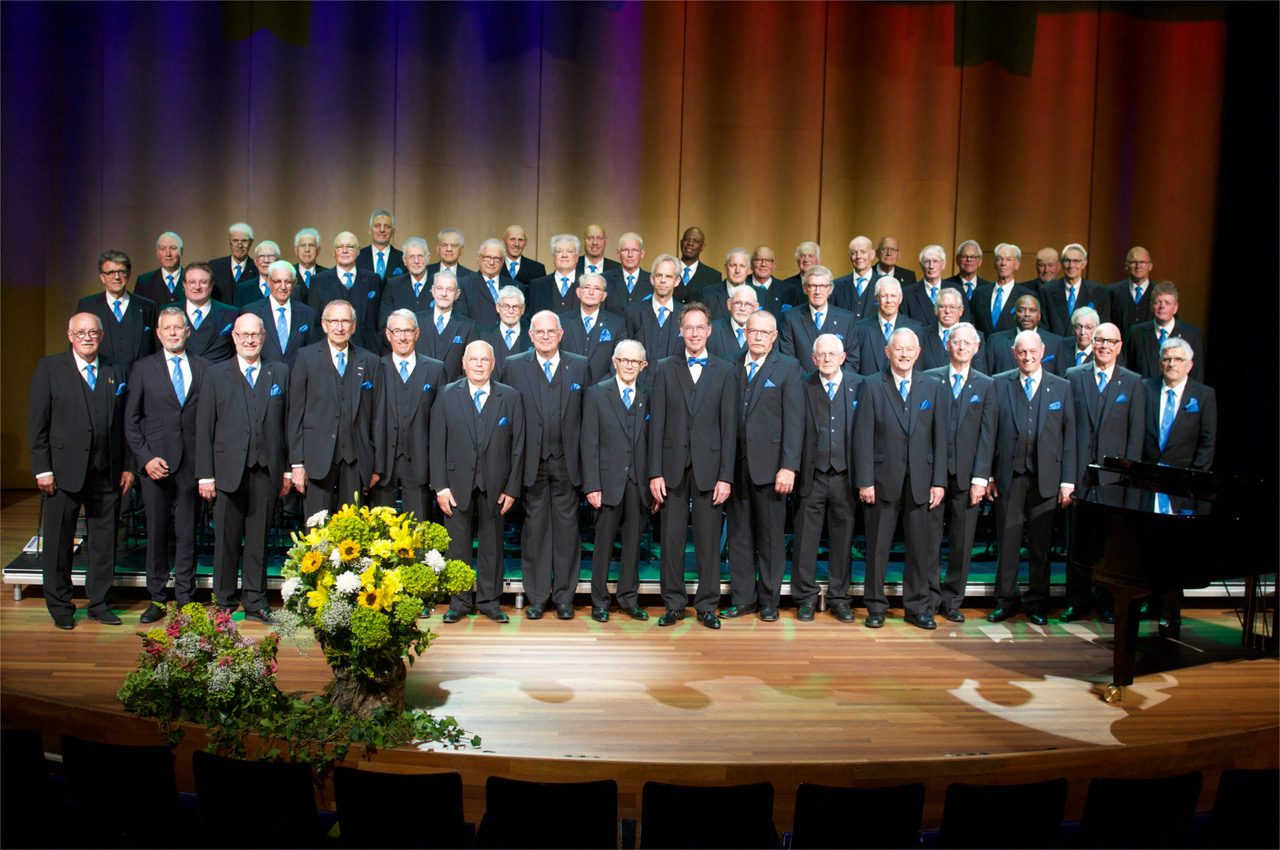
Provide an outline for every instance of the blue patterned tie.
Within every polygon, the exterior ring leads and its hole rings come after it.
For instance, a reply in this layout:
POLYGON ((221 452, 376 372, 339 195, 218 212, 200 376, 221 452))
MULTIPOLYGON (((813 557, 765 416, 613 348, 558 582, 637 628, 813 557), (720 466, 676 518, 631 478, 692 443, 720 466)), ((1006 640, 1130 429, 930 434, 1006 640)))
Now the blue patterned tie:
POLYGON ((1161 451, 1165 449, 1174 419, 1176 415, 1176 400, 1175 391, 1171 388, 1167 390, 1166 402, 1163 409, 1162 419, 1160 427, 1159 444, 1161 451))
POLYGON ((899 389, 900 395, 904 403, 908 400, 909 392, 908 382, 905 378, 900 381, 899 389))
POLYGON ((546 361, 544 364, 544 373, 548 383, 551 383, 553 379, 552 367, 550 361, 546 361))
POLYGON ((836 392, 836 381, 830 381, 826 383, 827 388, 827 392, 829 399, 834 400, 836 392))
POLYGON ((353 285, 353 272, 346 272, 344 275, 346 281, 344 286, 348 289, 351 289, 353 285))
MULTIPOLYGON (((747 376, 749 384, 753 380, 759 365, 755 361, 750 361, 747 365, 748 374, 747 376)), ((691 363, 692 365, 692 358, 691 363)))
POLYGON ((939 290, 939 287, 935 285, 931 287, 930 292, 930 299, 932 303, 936 304, 936 302, 939 290))
POLYGON ((375 270, 380 277, 385 277, 386 265, 384 254, 378 251, 376 268, 375 270))
POLYGON ((514 261, 512 261, 509 266, 509 275, 514 279, 517 273, 518 263, 514 261))
POLYGON ((193 329, 198 330, 203 319, 201 309, 199 307, 193 311, 192 320, 193 329))
POLYGON ((1100 395, 1103 392, 1107 383, 1107 376, 1105 371, 1098 371, 1098 391, 1100 395))
POLYGON ((631 393, 633 392, 632 388, 623 388, 622 397, 624 405, 628 410, 631 409, 632 404, 631 393))
POLYGON ((474 394, 474 403, 477 413, 482 412, 482 405, 481 398, 486 392, 482 390, 476 390, 474 394))
POLYGON ((744 335, 744 329, 739 328, 734 332, 736 333, 737 343, 740 348, 744 346, 745 342, 744 335))
POLYGON ((1034 382, 1032 377, 1029 376, 1025 378, 1024 389, 1026 397, 1029 402, 1033 399, 1034 393, 1034 382))
POLYGON ((589 317, 584 317, 584 329, 587 334, 589 334, 594 320, 593 318, 588 316, 589 317))
POLYGON ((997 286, 995 290, 995 295, 992 308, 991 319, 993 329, 998 323, 1003 303, 1003 289, 997 286))
POLYGON ((181 367, 181 357, 175 356, 170 359, 173 365, 172 383, 180 406, 185 404, 186 396, 183 374, 181 367))
POLYGON ((442 334, 445 324, 445 320, 443 316, 437 318, 435 325, 438 334, 442 334))
POLYGON ((627 275, 627 285, 628 293, 632 292, 634 288, 635 279, 635 275, 627 275))
POLYGON ((570 282, 568 277, 560 277, 560 294, 562 298, 566 297, 570 282))
POLYGON ((399 368, 399 373, 403 383, 407 383, 409 376, 407 361, 401 360, 399 368))
POLYGON ((170 294, 173 294, 175 285, 174 280, 174 274, 169 274, 166 279, 166 284, 170 294))
POLYGON ((337 352, 337 370, 340 376, 345 376, 346 360, 345 352, 337 352))
POLYGON ((659 326, 662 327, 664 326, 667 315, 669 311, 667 307, 660 307, 659 309, 658 318, 659 326))
POLYGON ((113 312, 117 321, 122 321, 123 317, 122 304, 122 300, 116 299, 113 305, 113 312))
POLYGON ((498 299, 498 289, 494 280, 488 280, 488 287, 491 297, 496 305, 498 299))
POLYGON ((815 325, 816 329, 820 331, 823 325, 823 318, 824 314, 823 311, 816 311, 814 314, 815 325))
POLYGON ((688 364, 690 368, 696 365, 704 367, 707 365, 707 358, 705 357, 700 358, 688 357, 688 364))
POLYGON ((84 368, 87 374, 87 381, 91 391, 96 390, 96 381, 97 383, 95 368, 91 363, 84 368))
POLYGON ((246 378, 252 389, 255 385, 255 381, 253 373, 256 371, 257 366, 251 366, 246 368, 245 373, 246 378))
POLYGON ((961 391, 963 376, 959 373, 955 373, 953 376, 953 386, 952 391, 954 399, 958 400, 961 391))
POLYGON ((1068 297, 1067 301, 1068 309, 1068 316, 1074 313, 1077 298, 1076 293, 1076 287, 1073 286, 1068 288, 1068 297))
POLYGON ((287 347, 288 335, 288 328, 285 316, 285 308, 280 306, 277 310, 279 314, 276 323, 276 328, 281 352, 285 351, 287 347))
POLYGON ((1144 287, 1139 286, 1135 288, 1134 300, 1135 306, 1141 299, 1144 287))
POLYGON ((689 267, 684 267, 682 274, 682 283, 687 285, 689 281, 691 274, 689 267))
POLYGON ((866 277, 861 276, 857 278, 857 292, 860 298, 863 295, 867 281, 866 277))
POLYGON ((884 322, 884 334, 885 342, 888 343, 892 332, 892 322, 884 322))
POLYGON ((504 332, 505 344, 509 351, 513 346, 515 332, 513 329, 509 329, 504 332))

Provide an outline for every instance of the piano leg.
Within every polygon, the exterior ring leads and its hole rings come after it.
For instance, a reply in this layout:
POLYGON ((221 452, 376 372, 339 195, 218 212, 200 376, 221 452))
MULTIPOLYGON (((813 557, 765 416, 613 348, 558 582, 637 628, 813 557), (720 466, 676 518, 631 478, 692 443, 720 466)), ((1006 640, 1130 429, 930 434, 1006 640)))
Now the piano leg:
POLYGON ((1104 700, 1109 703, 1123 701, 1126 687, 1133 683, 1139 622, 1139 611, 1141 602, 1149 592, 1145 589, 1106 582, 1101 584, 1111 591, 1115 602, 1114 646, 1113 651, 1113 682, 1104 691, 1104 700))

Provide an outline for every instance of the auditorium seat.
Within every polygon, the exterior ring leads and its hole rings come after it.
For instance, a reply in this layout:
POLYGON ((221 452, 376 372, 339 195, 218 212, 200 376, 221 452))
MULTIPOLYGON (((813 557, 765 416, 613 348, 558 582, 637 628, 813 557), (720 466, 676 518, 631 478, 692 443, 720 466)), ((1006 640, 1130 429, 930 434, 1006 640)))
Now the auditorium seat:
POLYGON ((938 840, 939 848, 1047 848, 1056 846, 1064 810, 1068 783, 1062 778, 1036 783, 1005 785, 983 785, 952 783, 947 789, 938 840))
POLYGON ((774 787, 770 782, 727 786, 694 786, 647 782, 643 786, 639 845, 642 850, 665 848, 779 848, 780 844, 773 818, 774 787))
POLYGON ((79 839, 89 846, 127 847, 163 847, 180 846, 189 841, 189 824, 181 809, 175 775, 172 751, 166 746, 122 745, 93 742, 70 735, 62 735, 61 742, 64 769, 67 775, 74 812, 71 819, 79 839))
POLYGON ((1086 848, 1137 847, 1175 848, 1190 845, 1189 837, 1202 780, 1200 772, 1196 771, 1179 776, 1156 778, 1128 779, 1098 777, 1091 780, 1077 838, 1077 846, 1086 848))
POLYGON ((471 842, 464 822, 462 780, 460 773, 386 773, 336 766, 333 779, 341 846, 357 848, 392 847, 444 848, 469 846, 471 842), (387 803, 391 800, 412 801, 413 817, 387 817, 387 803))
POLYGON ((615 780, 561 783, 541 783, 490 776, 486 783, 486 810, 477 830, 474 847, 483 848, 616 848, 618 844, 618 789, 615 780))
MULTIPOLYGON (((192 765, 204 836, 209 846, 241 848, 279 847, 300 848, 320 847, 324 842, 323 831, 317 812, 312 767, 305 763, 252 761, 220 756, 197 750, 193 755, 192 765)), ((394 806, 382 810, 400 816, 394 806)))
POLYGON ((794 820, 790 848, 872 848, 879 847, 894 848, 919 847, 925 792, 925 785, 918 783, 887 787, 857 788, 801 783, 797 789, 794 820))
POLYGON ((1204 847, 1221 848, 1267 848, 1271 850, 1280 846, 1280 820, 1277 816, 1276 805, 1280 797, 1280 770, 1272 769, 1255 770, 1227 769, 1222 772, 1215 799, 1201 843, 1204 847))
POLYGON ((72 843, 65 830, 67 820, 65 808, 55 792, 50 776, 40 731, 31 729, 4 729, 0 734, 0 847, 66 847, 72 843))

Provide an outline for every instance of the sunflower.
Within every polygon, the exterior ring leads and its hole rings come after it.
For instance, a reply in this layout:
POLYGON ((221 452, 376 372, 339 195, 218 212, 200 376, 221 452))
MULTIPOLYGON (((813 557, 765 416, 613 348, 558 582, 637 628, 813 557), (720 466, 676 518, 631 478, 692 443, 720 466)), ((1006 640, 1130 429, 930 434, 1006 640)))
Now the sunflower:
POLYGON ((360 554, 360 544, 352 539, 347 539, 339 543, 337 549, 340 554, 341 560, 349 562, 358 558, 360 554))
POLYGON ((365 586, 357 596, 357 602, 360 607, 371 608, 379 608, 381 604, 382 591, 378 588, 365 586))
POLYGON ((407 560, 413 560, 415 556, 415 548, 413 536, 408 534, 396 537, 392 544, 394 547, 397 557, 407 560))
POLYGON ((323 586, 307 593, 308 605, 312 608, 318 610, 326 604, 328 597, 328 590, 323 586))
POLYGON ((324 562, 324 557, 318 552, 312 551, 305 554, 302 559, 299 566, 300 572, 307 574, 314 572, 320 568, 324 562))

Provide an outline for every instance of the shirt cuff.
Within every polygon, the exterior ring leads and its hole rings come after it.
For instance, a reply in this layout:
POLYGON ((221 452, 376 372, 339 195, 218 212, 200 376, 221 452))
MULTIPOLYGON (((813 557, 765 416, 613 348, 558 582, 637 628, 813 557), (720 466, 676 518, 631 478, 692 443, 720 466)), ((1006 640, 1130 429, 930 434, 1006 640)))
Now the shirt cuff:
POLYGON ((442 495, 447 495, 451 493, 451 488, 445 488, 435 491, 437 492, 437 496, 442 495))
POLYGON ((987 487, 989 483, 989 479, 977 477, 976 476, 971 479, 971 485, 976 486, 987 487))
POLYGON ((1075 483, 1069 482, 1064 482, 1060 483, 1060 490, 1065 490, 1069 492, 1073 492, 1076 487, 1075 483))
POLYGON ((198 479, 198 485, 213 484, 215 483, 215 479, 213 478, 198 479))
POLYGON ((53 477, 53 472, 47 471, 48 472, 43 472, 35 475, 35 479, 38 481, 42 478, 49 477, 53 477))

